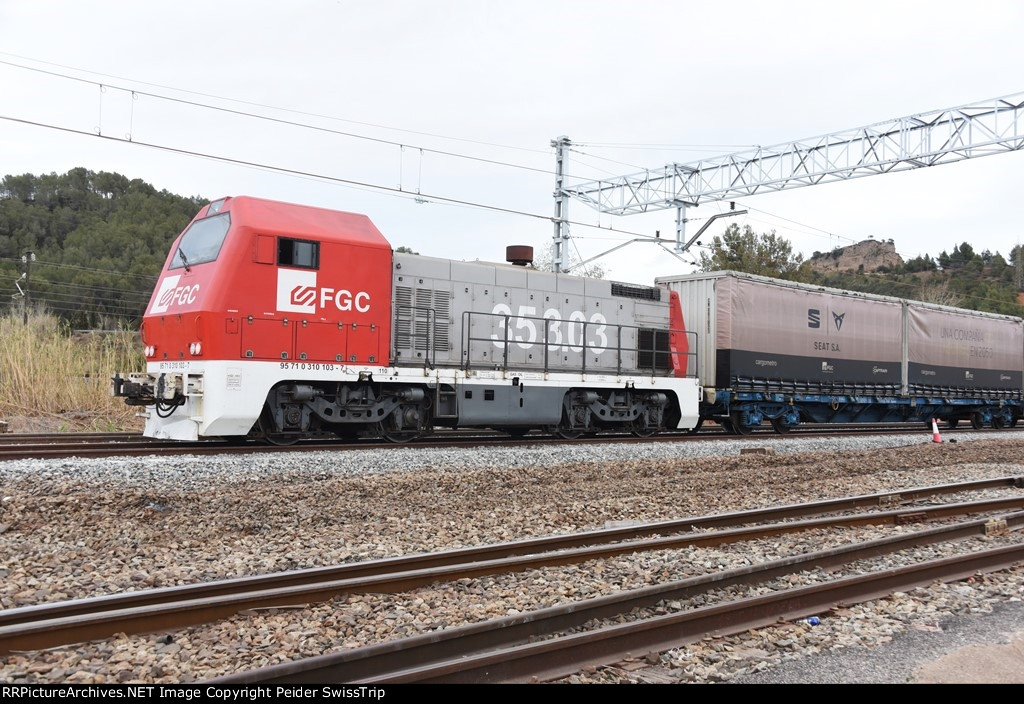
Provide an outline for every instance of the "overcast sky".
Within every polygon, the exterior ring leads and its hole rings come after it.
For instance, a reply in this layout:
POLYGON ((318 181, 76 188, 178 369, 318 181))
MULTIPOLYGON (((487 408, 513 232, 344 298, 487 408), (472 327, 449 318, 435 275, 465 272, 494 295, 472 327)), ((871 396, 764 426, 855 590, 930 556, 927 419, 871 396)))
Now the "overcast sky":
MULTIPOLYGON (((551 247, 555 156, 550 141, 565 134, 577 145, 567 161, 568 184, 723 155, 1024 92, 1024 3, 1014 1, 748 2, 517 0, 513 2, 454 0, 222 0, 161 2, 138 0, 0 0, 0 174, 61 173, 75 167, 120 173, 176 194, 205 197, 251 195, 368 214, 391 243, 434 256, 502 261, 508 244, 551 247)), ((734 221, 787 238, 803 256, 871 238, 892 239, 904 259, 947 251, 964 242, 1005 255, 1022 240, 1024 150, 945 165, 739 199, 736 206, 751 211, 734 221)), ((583 260, 642 234, 674 240, 675 210, 613 218, 572 200, 569 219, 601 228, 572 225, 572 245, 583 260)), ((632 244, 599 261, 614 279, 639 283, 694 269, 652 244, 632 244)), ((728 204, 711 203, 689 210, 691 233, 728 204)), ((730 220, 719 218, 701 241, 721 233, 730 220)))

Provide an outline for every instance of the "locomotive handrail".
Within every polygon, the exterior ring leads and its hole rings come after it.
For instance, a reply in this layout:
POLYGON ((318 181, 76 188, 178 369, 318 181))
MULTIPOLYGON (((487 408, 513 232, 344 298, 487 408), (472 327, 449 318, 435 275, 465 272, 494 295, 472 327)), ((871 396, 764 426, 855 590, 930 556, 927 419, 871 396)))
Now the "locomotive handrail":
MULTIPOLYGON (((659 329, 617 324, 597 323, 591 321, 468 311, 463 313, 462 337, 460 344, 461 367, 467 371, 476 368, 496 368, 502 371, 509 370, 509 352, 513 344, 538 345, 543 351, 542 362, 538 365, 543 372, 560 371, 551 369, 550 356, 552 349, 563 345, 580 354, 579 367, 568 371, 588 372, 587 353, 596 349, 615 352, 614 372, 622 375, 624 353, 637 353, 637 371, 649 372, 653 376, 667 376, 678 366, 672 362, 680 357, 686 357, 686 377, 695 377, 697 367, 696 332, 669 328, 659 329), (475 342, 489 343, 502 350, 500 365, 473 359, 471 345, 475 342), (678 352, 671 349, 658 349, 658 332, 666 335, 684 334, 691 342, 688 352, 678 352), (578 346, 571 341, 551 340, 551 325, 556 323, 579 327, 581 334, 578 346), (540 339, 522 340, 510 335, 513 320, 523 320, 541 324, 532 326, 530 330, 542 330, 540 339), (595 326, 604 326, 614 331, 615 346, 602 346, 588 343, 587 331, 595 326), (491 319, 491 324, 484 326, 488 333, 486 337, 472 335, 473 317, 491 319), (636 331, 637 347, 627 349, 622 346, 623 331, 636 331), (640 333, 645 330, 653 332, 649 347, 640 347, 640 333), (650 354, 650 365, 641 366, 639 362, 641 354, 650 354), (670 363, 664 368, 658 367, 658 359, 667 359, 670 363), (500 327, 500 337, 495 337, 495 331, 500 327)), ((515 364, 530 367, 532 362, 526 361, 515 364)))

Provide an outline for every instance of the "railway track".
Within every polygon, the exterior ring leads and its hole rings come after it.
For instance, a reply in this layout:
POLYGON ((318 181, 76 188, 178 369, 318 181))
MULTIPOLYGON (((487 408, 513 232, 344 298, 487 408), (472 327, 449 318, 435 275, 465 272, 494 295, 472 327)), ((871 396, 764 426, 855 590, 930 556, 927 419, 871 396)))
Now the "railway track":
MULTIPOLYGON (((242 443, 220 440, 185 442, 154 439, 131 433, 56 433, 52 434, 0 434, 0 460, 57 459, 74 457, 93 458, 126 456, 167 455, 259 454, 281 452, 340 451, 393 448, 395 443, 375 440, 307 440, 284 446, 252 442, 242 443)), ((416 441, 407 446, 445 448, 476 447, 485 443, 508 446, 545 443, 573 443, 577 444, 616 443, 687 442, 713 439, 752 441, 783 437, 813 438, 835 436, 855 436, 870 432, 876 434, 904 434, 922 430, 916 426, 900 425, 853 425, 799 428, 782 437, 768 428, 745 435, 726 435, 723 431, 711 429, 697 434, 681 433, 664 433, 653 437, 639 438, 634 435, 609 433, 569 440, 550 434, 535 432, 523 437, 511 437, 504 433, 473 430, 444 430, 416 441)), ((960 435, 1003 434, 1008 431, 987 429, 955 430, 943 430, 952 440, 960 435)))
MULTIPOLYGON (((802 562, 768 563, 754 571, 736 570, 701 579, 681 581, 651 590, 637 590, 586 603, 531 612, 500 620, 283 664, 209 680, 211 684, 293 684, 334 682, 356 684, 459 683, 528 683, 554 680, 593 666, 605 665, 686 645, 712 634, 730 634, 829 611, 841 604, 854 604, 941 581, 953 581, 1019 564, 1024 558, 1024 543, 896 569, 889 569, 757 597, 744 598, 686 611, 623 623, 613 623, 640 607, 649 609, 667 599, 685 598, 693 593, 755 583, 804 568, 841 564, 885 549, 882 540, 852 546, 846 556, 825 551, 809 556, 802 562), (611 622, 584 632, 573 632, 595 618, 611 622)), ((956 531, 983 530, 985 521, 956 525, 956 531)), ((1017 531, 1024 522, 1024 515, 1016 514, 1011 518, 1017 531)))
POLYGON ((807 611, 822 612, 825 604, 878 597, 883 589, 898 589, 986 569, 1001 569, 1024 558, 1019 549, 1007 549, 961 564, 954 560, 903 572, 897 577, 839 581, 832 586, 794 592, 787 597, 689 611, 650 623, 555 638, 553 634, 661 602, 739 585, 749 585, 814 567, 825 568, 920 545, 959 540, 996 531, 1017 531, 1024 522, 1024 478, 1014 476, 850 497, 810 503, 636 525, 494 545, 123 594, 0 611, 0 652, 46 648, 123 633, 170 630, 230 616, 242 610, 322 601, 346 592, 397 592, 432 583, 581 562, 630 553, 736 543, 789 533, 868 525, 893 525, 971 515, 1007 513, 998 520, 979 518, 839 548, 574 603, 537 612, 376 645, 217 680, 225 682, 424 681, 520 681, 561 676, 584 664, 613 661, 628 652, 664 649, 665 628, 675 632, 673 643, 724 628, 751 628, 767 619, 794 618, 807 611), (1011 494, 1002 498, 906 507, 908 503, 965 493, 1003 489, 1011 494), (543 636, 547 645, 527 643, 543 636))

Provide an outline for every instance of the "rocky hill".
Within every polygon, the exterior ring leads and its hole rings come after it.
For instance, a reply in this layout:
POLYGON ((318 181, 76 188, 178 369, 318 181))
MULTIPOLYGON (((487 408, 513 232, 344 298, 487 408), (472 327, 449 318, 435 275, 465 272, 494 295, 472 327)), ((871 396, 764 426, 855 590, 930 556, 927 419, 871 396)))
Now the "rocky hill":
POLYGON ((904 264, 902 257, 897 253, 893 241, 866 240, 847 247, 839 248, 827 253, 816 253, 808 260, 813 270, 824 273, 843 272, 857 272, 868 273, 891 270, 904 264))

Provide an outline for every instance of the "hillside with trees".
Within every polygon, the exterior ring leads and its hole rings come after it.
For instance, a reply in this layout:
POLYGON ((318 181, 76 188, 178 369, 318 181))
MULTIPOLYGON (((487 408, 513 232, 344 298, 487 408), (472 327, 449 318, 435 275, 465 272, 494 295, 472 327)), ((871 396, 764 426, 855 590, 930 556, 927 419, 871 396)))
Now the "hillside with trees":
POLYGON ((62 175, 7 175, 0 183, 0 291, 4 291, 3 302, 20 312, 25 298, 18 292, 27 290, 33 305, 59 315, 74 328, 103 329, 122 323, 138 325, 170 246, 206 200, 199 197, 185 197, 158 190, 145 182, 118 174, 77 168, 62 175))
POLYGON ((935 258, 925 254, 905 262, 896 253, 891 240, 886 247, 870 240, 826 253, 817 252, 808 260, 793 252, 790 243, 772 233, 756 234, 749 225, 742 228, 732 223, 723 235, 714 237, 708 253, 700 252, 701 271, 728 269, 816 285, 928 302, 987 312, 1024 317, 1024 307, 1021 303, 1021 266, 1024 247, 1018 246, 1008 253, 1009 258, 987 249, 977 252, 971 244, 966 242, 954 247, 952 252, 943 251, 935 258))

